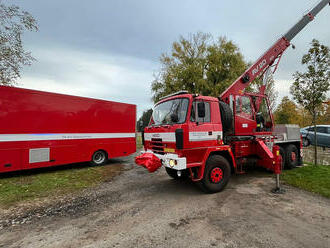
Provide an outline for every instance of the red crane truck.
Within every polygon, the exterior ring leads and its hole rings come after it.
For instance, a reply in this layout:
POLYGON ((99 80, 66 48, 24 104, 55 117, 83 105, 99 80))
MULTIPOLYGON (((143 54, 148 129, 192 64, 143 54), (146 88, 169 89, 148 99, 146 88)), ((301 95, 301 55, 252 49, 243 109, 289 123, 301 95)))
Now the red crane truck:
POLYGON ((110 158, 128 155, 136 151, 135 131, 136 113, 136 105, 94 99, 12 87, 0 86, 0 172, 30 169, 86 161, 90 161, 96 165, 104 164, 110 158))
POLYGON ((264 93, 266 85, 261 85, 259 93, 249 93, 244 91, 257 77, 266 76, 275 72, 282 55, 290 45, 290 41, 328 4, 330 0, 322 0, 283 36, 278 40, 218 98, 193 94, 182 91, 161 99, 155 106, 149 126, 145 128, 143 135, 144 153, 153 158, 157 157, 164 166, 170 177, 177 178, 189 176, 191 180, 197 182, 204 191, 211 193, 221 191, 227 184, 232 172, 241 173, 243 167, 252 164, 263 167, 279 174, 281 170, 281 155, 285 148, 285 153, 290 155, 289 159, 294 165, 301 160, 301 142, 293 142, 288 144, 282 140, 276 144, 276 137, 274 132, 274 122, 267 97, 264 93))

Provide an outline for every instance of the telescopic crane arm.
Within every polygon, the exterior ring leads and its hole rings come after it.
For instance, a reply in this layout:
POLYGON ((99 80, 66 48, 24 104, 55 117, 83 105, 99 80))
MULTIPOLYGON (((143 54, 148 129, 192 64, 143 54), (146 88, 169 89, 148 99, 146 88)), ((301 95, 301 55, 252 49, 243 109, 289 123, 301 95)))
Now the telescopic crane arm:
POLYGON ((310 11, 302 17, 300 21, 295 24, 289 31, 278 40, 250 67, 230 86, 219 96, 224 101, 228 103, 229 101, 229 95, 234 94, 242 94, 244 90, 248 87, 250 83, 260 76, 268 69, 277 61, 276 67, 273 72, 275 71, 282 55, 286 49, 290 46, 290 42, 308 23, 312 21, 317 14, 328 4, 330 5, 330 0, 322 0, 310 11))

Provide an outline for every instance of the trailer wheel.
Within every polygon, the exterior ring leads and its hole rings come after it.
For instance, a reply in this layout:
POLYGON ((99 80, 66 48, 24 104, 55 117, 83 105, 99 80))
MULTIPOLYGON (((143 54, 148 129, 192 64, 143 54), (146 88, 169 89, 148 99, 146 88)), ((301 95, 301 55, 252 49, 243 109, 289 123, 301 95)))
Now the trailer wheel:
POLYGON ((174 179, 178 180, 185 179, 188 177, 188 172, 186 170, 182 170, 181 172, 181 176, 179 177, 177 172, 178 171, 167 167, 165 167, 165 169, 168 175, 174 179))
POLYGON ((230 132, 232 128, 233 116, 232 111, 229 105, 224 102, 220 101, 219 100, 219 104, 221 113, 221 119, 224 133, 230 132))
POLYGON ((286 151, 286 167, 289 169, 295 168, 298 164, 298 150, 296 146, 292 144, 291 144, 287 146, 286 151))
POLYGON ((106 163, 108 158, 107 154, 106 152, 102 150, 99 150, 95 152, 94 153, 92 157, 91 164, 94 165, 102 165, 106 163))
POLYGON ((203 178, 202 179, 202 180, 198 182, 198 184, 203 191, 207 193, 215 193, 220 191, 224 189, 228 182, 231 174, 231 170, 229 162, 222 156, 220 155, 212 155, 207 160, 203 178))
POLYGON ((280 155, 282 159, 281 165, 281 169, 282 171, 285 167, 286 159, 285 153, 285 149, 284 148, 280 146, 279 149, 280 155))

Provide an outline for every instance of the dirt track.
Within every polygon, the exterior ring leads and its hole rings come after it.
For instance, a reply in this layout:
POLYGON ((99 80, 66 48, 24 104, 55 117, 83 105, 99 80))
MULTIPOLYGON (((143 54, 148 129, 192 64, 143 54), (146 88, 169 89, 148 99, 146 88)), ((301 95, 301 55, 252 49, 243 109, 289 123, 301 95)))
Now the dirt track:
MULTIPOLYGON (((330 200, 290 187, 285 187, 287 191, 285 195, 274 195, 269 192, 274 185, 274 181, 268 174, 261 172, 251 172, 247 175, 233 176, 225 191, 221 193, 209 195, 201 193, 195 185, 188 181, 180 182, 170 179, 163 169, 150 175, 145 169, 135 167, 125 172, 110 182, 105 183, 99 188, 86 193, 65 206, 55 206, 51 209, 46 210, 43 218, 31 218, 31 223, 4 228, 0 233, 0 247, 110 247, 315 247, 330 247, 330 200)), ((132 159, 121 160, 128 168, 132 167, 132 159)))

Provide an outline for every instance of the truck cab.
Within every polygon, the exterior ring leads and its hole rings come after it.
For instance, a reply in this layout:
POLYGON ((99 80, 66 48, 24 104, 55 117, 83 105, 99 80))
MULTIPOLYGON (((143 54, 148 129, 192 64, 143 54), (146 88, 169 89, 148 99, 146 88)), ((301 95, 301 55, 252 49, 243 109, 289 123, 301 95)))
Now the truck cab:
POLYGON ((148 127, 146 127, 143 133, 143 140, 145 152, 151 152, 157 156, 165 167, 169 175, 175 178, 190 176, 193 181, 199 181, 203 178, 206 161, 212 153, 222 154, 226 158, 228 170, 226 173, 228 177, 235 164, 231 150, 229 145, 225 145, 223 141, 223 131, 220 108, 218 99, 214 97, 202 96, 195 94, 189 94, 185 91, 176 93, 161 100, 154 107, 153 114, 148 127))

